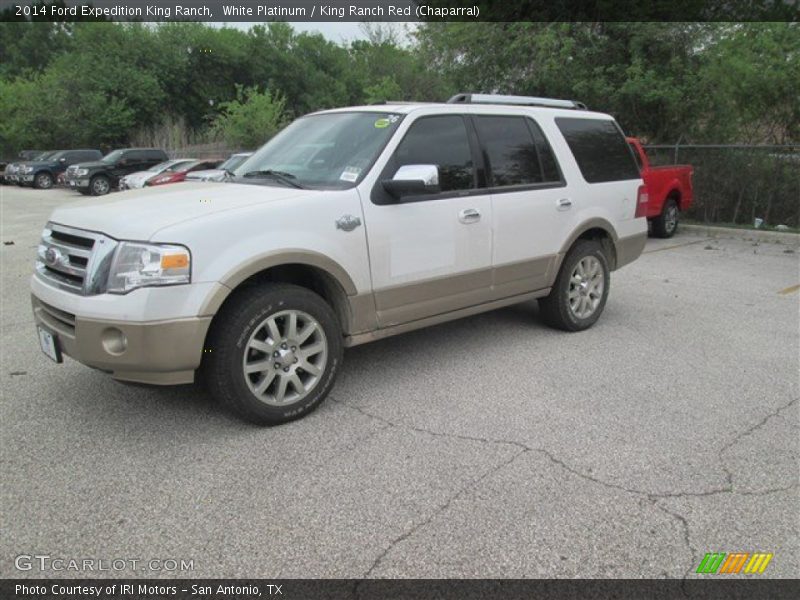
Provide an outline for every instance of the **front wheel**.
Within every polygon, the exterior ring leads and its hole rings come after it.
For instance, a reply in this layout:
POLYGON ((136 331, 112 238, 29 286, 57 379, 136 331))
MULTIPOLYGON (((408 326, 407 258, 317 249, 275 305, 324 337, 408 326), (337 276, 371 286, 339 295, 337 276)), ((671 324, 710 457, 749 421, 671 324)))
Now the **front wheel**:
POLYGON ((567 254, 562 265, 555 283, 548 297, 539 299, 540 313, 544 321, 550 326, 567 331, 581 331, 589 328, 598 320, 605 306, 610 286, 610 274, 607 257, 601 244, 593 240, 579 240, 567 254))
POLYGON ((303 287, 285 284, 268 284, 240 291, 214 319, 204 354, 203 373, 212 394, 223 404, 248 421, 264 425, 276 425, 302 417, 317 407, 324 399, 332 387, 341 365, 343 352, 341 331, 337 318, 331 308, 320 296, 303 287))
POLYGON ((93 177, 90 183, 90 191, 92 195, 97 196, 108 194, 111 188, 110 181, 107 176, 101 175, 93 177))
POLYGON ((53 178, 51 174, 47 172, 43 172, 37 174, 34 179, 34 187, 38 189, 49 189, 53 187, 54 182, 53 178))

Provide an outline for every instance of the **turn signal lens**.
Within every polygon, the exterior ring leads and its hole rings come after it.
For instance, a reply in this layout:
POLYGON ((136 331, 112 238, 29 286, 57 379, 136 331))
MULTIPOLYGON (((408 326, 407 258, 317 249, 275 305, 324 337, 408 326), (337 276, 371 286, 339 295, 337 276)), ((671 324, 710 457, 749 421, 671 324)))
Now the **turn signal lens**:
POLYGON ((161 256, 161 268, 166 269, 185 268, 189 266, 189 258, 187 254, 166 254, 161 256))

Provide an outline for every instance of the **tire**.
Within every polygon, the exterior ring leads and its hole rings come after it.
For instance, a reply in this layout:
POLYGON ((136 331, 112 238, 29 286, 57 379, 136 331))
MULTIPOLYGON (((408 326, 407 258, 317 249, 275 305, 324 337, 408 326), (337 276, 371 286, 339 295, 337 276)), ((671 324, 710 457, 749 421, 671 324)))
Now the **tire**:
POLYGON ((598 320, 604 309, 610 288, 610 274, 608 259, 600 242, 592 240, 579 240, 567 253, 550 294, 546 297, 539 299, 540 314, 544 322, 552 327, 572 332, 588 329, 598 320))
POLYGON ((301 418, 315 409, 329 393, 341 367, 343 352, 341 327, 333 310, 320 296, 303 287, 287 284, 267 284, 244 289, 228 302, 213 320, 205 348, 201 374, 212 395, 222 404, 247 421, 262 425, 277 425, 301 418), (292 314, 295 319, 295 334, 291 331, 292 314), (248 364, 253 372, 245 373, 248 364))
POLYGON ((109 178, 104 175, 97 175, 91 179, 89 188, 91 195, 96 196, 106 195, 110 192, 111 186, 109 178))
POLYGON ((34 189, 49 189, 53 187, 54 181, 53 177, 49 172, 43 171, 44 172, 37 173, 34 178, 33 185, 34 189))
POLYGON ((659 216, 652 220, 652 234, 659 238, 669 238, 673 236, 677 230, 678 226, 679 212, 678 204, 674 198, 669 198, 665 203, 659 216))

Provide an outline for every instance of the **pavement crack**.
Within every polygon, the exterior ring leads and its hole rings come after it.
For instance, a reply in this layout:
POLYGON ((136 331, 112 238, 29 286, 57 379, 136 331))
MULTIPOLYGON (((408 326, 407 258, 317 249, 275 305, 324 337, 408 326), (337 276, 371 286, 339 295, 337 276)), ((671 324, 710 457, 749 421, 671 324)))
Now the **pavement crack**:
POLYGON ((763 427, 771 418, 780 416, 782 412, 790 408, 800 400, 796 398, 772 411, 757 423, 737 434, 732 440, 721 447, 717 453, 718 459, 725 476, 724 484, 711 489, 700 491, 651 491, 629 487, 598 478, 568 464, 546 448, 536 447, 514 440, 496 439, 437 431, 404 423, 399 423, 343 401, 331 398, 332 401, 370 418, 380 421, 389 427, 412 431, 436 437, 490 444, 499 444, 515 447, 524 452, 535 452, 544 456, 556 466, 584 480, 612 489, 654 500, 659 499, 706 497, 730 493, 744 495, 767 495, 792 489, 798 487, 797 483, 786 486, 757 491, 736 491, 734 485, 734 476, 724 460, 723 454, 741 440, 763 427))
POLYGON ((671 510, 663 506, 659 503, 657 498, 651 496, 649 499, 653 507, 668 515, 679 523, 682 530, 683 541, 689 553, 689 558, 688 565, 683 575, 682 579, 684 583, 688 578, 696 562, 697 555, 697 551, 691 543, 689 520, 681 514, 671 510))
POLYGON ((434 520, 439 515, 446 511, 454 502, 465 494, 478 486, 485 480, 509 465, 520 456, 529 451, 526 449, 521 449, 509 458, 499 463, 485 472, 484 474, 465 485, 452 495, 442 504, 435 509, 432 513, 409 529, 391 541, 389 545, 378 555, 362 577, 365 580, 370 578, 375 570, 381 565, 384 560, 394 548, 401 544, 434 520))

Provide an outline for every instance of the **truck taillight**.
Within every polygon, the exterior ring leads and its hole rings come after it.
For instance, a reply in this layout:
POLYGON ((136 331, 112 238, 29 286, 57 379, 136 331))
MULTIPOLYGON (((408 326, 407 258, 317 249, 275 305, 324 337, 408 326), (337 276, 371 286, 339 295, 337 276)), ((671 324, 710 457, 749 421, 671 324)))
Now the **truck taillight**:
POLYGON ((638 187, 636 206, 635 213, 635 218, 646 217, 647 209, 649 198, 647 189, 646 184, 638 187))

